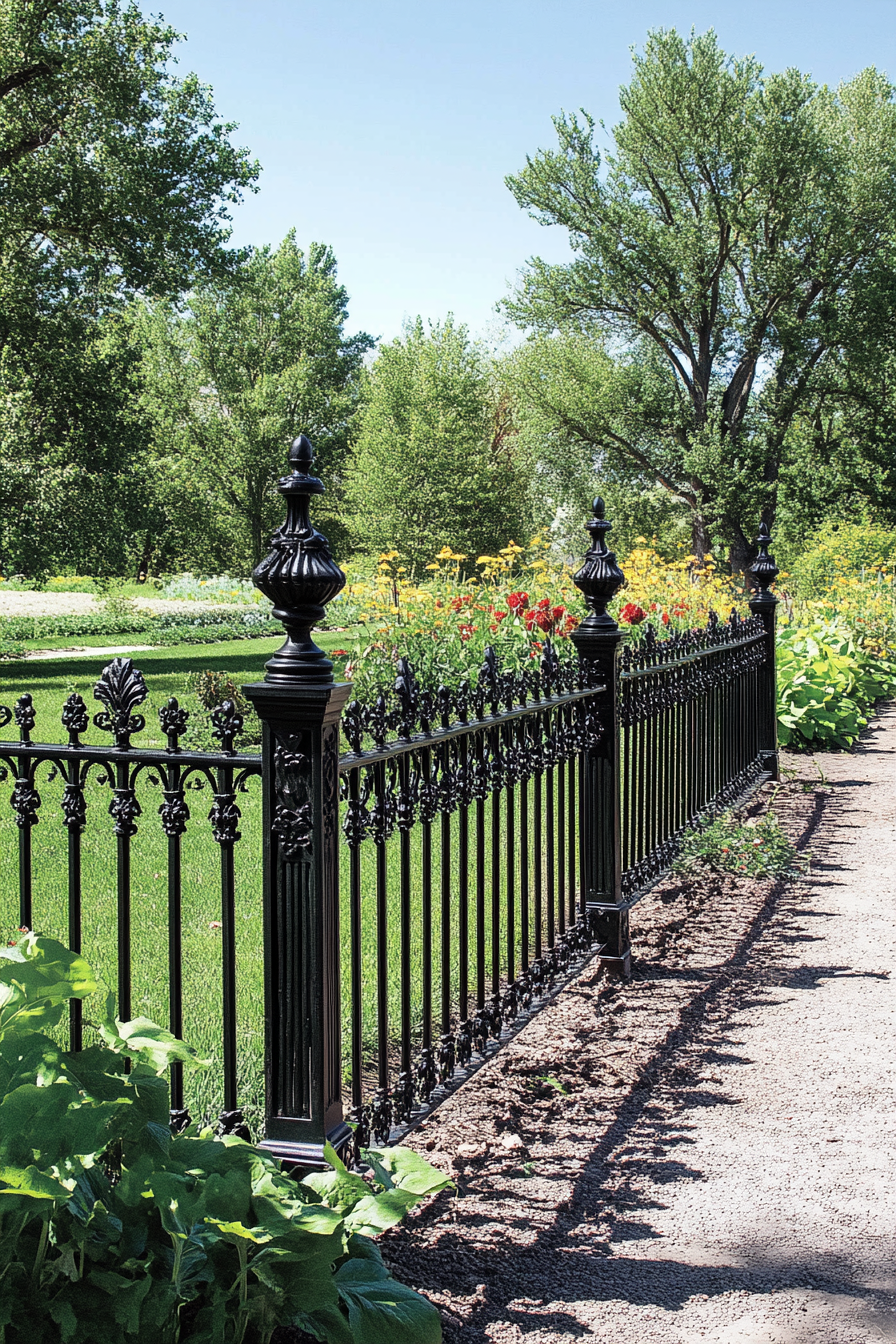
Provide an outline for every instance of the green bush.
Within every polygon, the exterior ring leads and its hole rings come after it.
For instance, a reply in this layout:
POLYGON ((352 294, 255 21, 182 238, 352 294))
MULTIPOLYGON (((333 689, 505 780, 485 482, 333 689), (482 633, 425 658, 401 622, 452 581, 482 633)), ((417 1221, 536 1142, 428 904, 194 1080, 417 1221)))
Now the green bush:
POLYGON ((896 568, 896 532, 867 523, 842 523, 835 528, 827 527, 797 557, 785 582, 802 598, 811 599, 822 595, 840 575, 851 574, 859 575, 883 568, 891 572, 896 568))
POLYGON ((779 628, 776 646, 779 743, 783 746, 848 749, 868 722, 867 716, 876 701, 896 691, 896 662, 872 652, 842 622, 817 620, 808 625, 785 625, 779 628))
POLYGON ((140 608, 124 599, 113 599, 95 613, 29 617, 18 616, 0 618, 0 658, 20 657, 26 641, 61 638, 88 639, 94 636, 141 635, 154 645, 167 646, 188 643, 208 643, 212 639, 220 641, 283 634, 283 626, 265 610, 216 611, 198 612, 187 616, 178 612, 168 612, 158 615, 140 608))
POLYGON ((273 1159, 234 1136, 217 1139, 208 1131, 171 1135, 166 1071, 173 1062, 202 1068, 191 1049, 145 1019, 124 1023, 113 1017, 111 999, 97 1028, 99 1041, 77 1054, 64 1052, 51 1036, 71 999, 95 995, 99 985, 88 963, 56 942, 30 933, 0 955, 0 1336, 6 1344, 264 1344, 281 1324, 297 1327, 326 1344, 435 1344, 442 1337, 437 1312, 425 1299, 390 1278, 372 1236, 400 1221, 410 1206, 451 1183, 408 1149, 369 1154, 372 1183, 347 1170, 331 1150, 334 1169, 301 1183, 284 1176, 273 1159))

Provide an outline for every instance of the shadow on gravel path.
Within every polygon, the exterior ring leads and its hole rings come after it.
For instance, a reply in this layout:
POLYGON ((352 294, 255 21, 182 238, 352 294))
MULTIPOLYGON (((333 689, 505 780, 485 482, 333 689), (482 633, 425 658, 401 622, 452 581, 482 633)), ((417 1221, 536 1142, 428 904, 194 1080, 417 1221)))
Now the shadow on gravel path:
POLYGON ((427 1292, 444 1311, 446 1344, 478 1340, 617 1340, 633 1335, 643 1344, 701 1339, 806 1342, 890 1339, 892 1252, 877 1159, 853 1155, 843 1168, 847 1129, 860 1141, 862 1117, 876 1135, 879 1068, 859 1073, 854 1025, 871 1002, 863 1025, 876 1041, 893 1012, 887 945, 892 946, 892 906, 866 890, 861 907, 859 850, 881 868, 892 862, 896 788, 890 764, 896 731, 892 714, 854 756, 824 758, 824 787, 810 758, 794 759, 801 777, 778 793, 776 810, 800 849, 813 853, 813 877, 791 885, 719 878, 657 891, 637 908, 635 976, 629 985, 602 981, 589 969, 412 1137, 412 1145, 455 1176, 459 1195, 444 1194, 383 1244, 397 1276, 427 1292), (888 937, 865 936, 868 919, 884 923, 888 937))

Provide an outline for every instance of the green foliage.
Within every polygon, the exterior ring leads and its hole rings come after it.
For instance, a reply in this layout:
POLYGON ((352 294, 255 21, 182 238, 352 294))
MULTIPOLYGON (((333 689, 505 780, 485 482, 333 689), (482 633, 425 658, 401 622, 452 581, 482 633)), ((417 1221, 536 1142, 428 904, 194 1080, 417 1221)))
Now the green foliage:
POLYGON ((672 871, 682 875, 695 866, 712 871, 730 873, 756 878, 780 877, 799 874, 806 870, 806 864, 782 829, 773 810, 769 809, 765 815, 752 822, 741 822, 729 811, 706 826, 687 833, 672 871))
POLYGON ((102 1042, 75 1054, 64 1052, 47 1033, 59 1024, 69 1000, 95 994, 97 982, 87 962, 49 939, 30 934, 0 953, 0 1328, 7 1344, 106 1344, 110 1339, 160 1344, 264 1344, 278 1325, 293 1325, 330 1344, 438 1344, 441 1334, 437 1312, 424 1298, 392 1280, 370 1235, 398 1222, 419 1199, 451 1184, 411 1151, 368 1154, 374 1175, 370 1184, 348 1171, 331 1150, 335 1170, 302 1184, 283 1175, 274 1159, 236 1138, 215 1139, 209 1131, 173 1136, 168 1125, 169 1094, 164 1074, 173 1062, 201 1068, 192 1050, 143 1018, 124 1024, 107 1013, 98 1025, 102 1042))
POLYGON ((64 563, 79 569, 121 573, 140 560, 148 518, 158 511, 145 461, 146 423, 137 401, 135 352, 118 312, 122 299, 133 292, 176 295, 203 273, 226 273, 233 262, 224 245, 229 237, 229 211, 259 170, 229 139, 232 126, 217 120, 210 90, 193 75, 175 76, 173 50, 179 34, 159 19, 144 17, 138 5, 114 0, 0 0, 0 567, 37 576, 64 563))
POLYGON ((807 625, 785 625, 779 628, 776 647, 778 702, 778 734, 781 745, 797 748, 849 748, 867 724, 868 716, 876 701, 896 691, 896 661, 882 657, 863 646, 846 624, 835 621, 817 620, 807 625))
POLYGON ((480 553, 494 554, 509 541, 525 541, 531 526, 527 482, 513 451, 513 436, 507 422, 507 407, 496 391, 484 357, 470 339, 466 328, 449 319, 426 330, 422 319, 406 324, 402 337, 382 346, 365 380, 365 398, 358 440, 347 471, 345 492, 353 541, 358 549, 369 554, 396 550, 412 564, 421 567, 446 545, 474 561, 480 553))
POLYGON ((787 585, 800 597, 810 599, 822 596, 839 575, 869 573, 873 570, 886 569, 892 574, 896 566, 896 531, 867 522, 830 524, 820 531, 794 558, 787 585))
POLYGON ((264 555, 270 533, 282 522, 283 504, 275 483, 285 473, 288 444, 300 429, 309 435, 318 453, 317 469, 331 482, 342 467, 358 402, 361 361, 374 342, 363 333, 347 337, 348 295, 339 281, 332 249, 317 242, 302 253, 291 230, 276 252, 267 247, 251 251, 233 279, 199 284, 182 312, 164 305, 137 311, 134 333, 143 350, 144 407, 153 425, 153 455, 163 497, 169 501, 163 526, 152 542, 158 557, 170 554, 203 566, 211 561, 246 571, 264 555))
POLYGON ((229 236, 228 209, 259 173, 245 152, 229 144, 232 127, 217 120, 210 92, 194 75, 178 78, 171 67, 177 32, 157 19, 145 18, 137 5, 113 0, 2 0, 0 7, 0 76, 4 94, 0 106, 0 252, 5 262, 23 251, 90 283, 101 277, 114 285, 171 294, 188 286, 202 269, 227 264, 223 246, 229 236))
MULTIPOLYGON (((773 512, 790 456, 808 454, 826 469, 814 476, 824 489, 831 446, 861 456, 862 437, 842 425, 858 390, 849 386, 849 367, 862 364, 865 394, 873 387, 872 372, 893 348, 891 315, 896 294, 896 107, 890 82, 871 68, 832 92, 793 69, 766 76, 756 58, 732 59, 720 49, 714 32, 682 38, 675 30, 656 30, 635 57, 633 79, 619 94, 623 115, 602 162, 594 120, 586 113, 555 117, 558 147, 537 152, 507 183, 519 204, 541 223, 567 228, 575 255, 565 266, 534 259, 507 311, 534 336, 523 390, 560 436, 592 448, 592 470, 608 462, 637 474, 646 486, 659 482, 691 512, 695 550, 701 554, 716 530, 726 537, 736 566, 748 561, 759 508, 773 512), (834 425, 833 438, 810 428, 834 425)), ((889 424, 881 410, 879 432, 889 424)))

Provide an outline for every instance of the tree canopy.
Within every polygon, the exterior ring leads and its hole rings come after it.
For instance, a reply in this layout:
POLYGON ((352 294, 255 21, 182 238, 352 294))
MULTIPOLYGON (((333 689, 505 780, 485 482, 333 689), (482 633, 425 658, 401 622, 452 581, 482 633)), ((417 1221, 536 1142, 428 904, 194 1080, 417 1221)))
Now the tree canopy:
POLYGON ((357 442, 346 477, 346 498, 352 535, 359 549, 370 552, 397 550, 404 558, 421 567, 447 545, 474 561, 480 553, 492 553, 531 528, 527 482, 512 450, 513 438, 508 433, 507 411, 484 355, 470 339, 467 329, 450 318, 426 328, 421 318, 406 324, 402 337, 381 346, 376 359, 365 377, 364 405, 357 442))
POLYGON ((229 209, 258 175, 258 167, 228 140, 234 125, 217 120, 210 90, 191 74, 179 79, 171 71, 172 49, 179 35, 162 21, 145 18, 136 4, 122 4, 117 0, 0 0, 0 261, 8 265, 23 253, 32 252, 70 272, 130 289, 176 295, 200 273, 228 264, 223 247, 229 236, 229 209))
POLYGON ((601 161, 594 120, 586 113, 556 117, 557 149, 540 151, 506 182, 520 204, 543 223, 567 228, 575 256, 564 266, 533 259, 507 309, 533 336, 517 362, 517 387, 569 436, 665 488, 689 506, 697 552, 707 549, 711 527, 726 537, 736 564, 746 563, 758 511, 771 521, 792 446, 807 443, 797 423, 842 392, 844 363, 861 335, 865 349, 890 336, 896 286, 896 107, 890 82, 872 69, 832 91, 795 70, 766 76, 755 59, 727 57, 712 32, 688 38, 662 29, 651 34, 620 97, 623 119, 612 131, 612 148, 601 161))
POLYGON ((273 528, 282 521, 282 501, 274 487, 285 470, 288 441, 300 429, 312 439, 318 454, 317 465, 330 486, 338 487, 358 402, 362 359, 374 343, 367 334, 345 335, 349 296, 337 278, 337 262, 330 247, 314 242, 304 254, 291 231, 276 251, 266 247, 250 252, 234 277, 198 284, 182 312, 166 304, 145 309, 136 326, 143 351, 144 406, 153 424, 153 458, 171 496, 164 526, 152 544, 185 556, 205 570, 212 564, 247 567, 261 559, 273 528))

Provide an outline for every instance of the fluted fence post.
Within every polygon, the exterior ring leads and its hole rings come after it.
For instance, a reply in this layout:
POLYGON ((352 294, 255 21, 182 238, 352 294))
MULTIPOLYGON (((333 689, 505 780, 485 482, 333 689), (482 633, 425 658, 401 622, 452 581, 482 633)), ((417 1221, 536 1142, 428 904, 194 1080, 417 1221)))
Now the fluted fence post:
POLYGON ((602 944, 601 963, 610 974, 631 975, 631 951, 628 908, 622 896, 622 871, 619 727, 619 650, 626 636, 606 610, 607 604, 624 584, 624 576, 604 538, 612 525, 605 520, 603 500, 594 500, 593 517, 586 525, 592 540, 583 565, 574 578, 587 603, 590 612, 571 636, 582 664, 584 684, 604 687, 595 703, 600 732, 599 742, 585 754, 582 829, 585 886, 584 903, 589 916, 595 941, 602 944))
POLYGON ((774 559, 769 553, 771 538, 767 524, 761 522, 757 542, 759 554, 749 571, 755 591, 749 602, 750 611, 762 620, 766 636, 766 657, 760 672, 760 757, 763 769, 769 772, 773 781, 779 778, 777 730, 776 653, 775 649, 777 608, 780 600, 769 590, 779 571, 774 559))
POLYGON ((254 569, 253 582, 274 602, 274 614, 286 627, 286 641, 267 663, 264 681, 244 687, 262 722, 263 856, 263 949, 265 992, 265 1134, 260 1146, 289 1166, 323 1169, 325 1141, 344 1152, 352 1139, 342 1111, 338 846, 339 796, 339 723, 350 685, 333 683, 333 665, 312 640, 312 629, 346 581, 330 554, 326 538, 309 522, 310 497, 323 492, 323 485, 311 472, 314 450, 305 436, 293 442, 289 456, 291 472, 278 483, 287 505, 287 519, 273 536, 271 553, 254 569))

